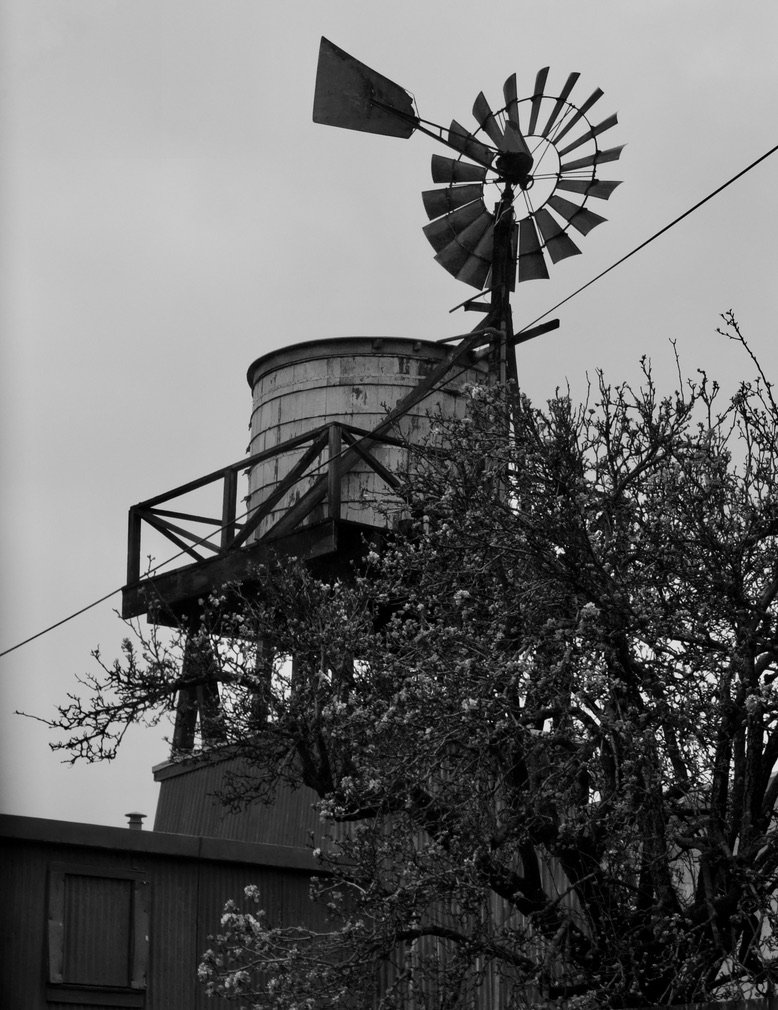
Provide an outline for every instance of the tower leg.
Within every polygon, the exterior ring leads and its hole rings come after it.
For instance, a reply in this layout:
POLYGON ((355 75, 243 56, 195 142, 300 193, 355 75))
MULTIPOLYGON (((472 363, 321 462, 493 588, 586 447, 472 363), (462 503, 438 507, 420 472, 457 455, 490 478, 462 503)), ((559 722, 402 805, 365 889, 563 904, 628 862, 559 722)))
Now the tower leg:
POLYGON ((274 654, 271 644, 267 639, 261 638, 257 642, 257 649, 255 665, 256 687, 252 694, 250 702, 250 716, 252 724, 257 727, 263 726, 267 722, 270 712, 271 678, 272 680, 274 654))
POLYGON ((179 690, 178 695, 172 745, 173 755, 190 753, 194 750, 198 716, 202 747, 213 746, 224 741, 226 735, 219 693, 217 663, 210 643, 198 633, 193 632, 188 635, 185 645, 182 669, 182 686, 179 690))

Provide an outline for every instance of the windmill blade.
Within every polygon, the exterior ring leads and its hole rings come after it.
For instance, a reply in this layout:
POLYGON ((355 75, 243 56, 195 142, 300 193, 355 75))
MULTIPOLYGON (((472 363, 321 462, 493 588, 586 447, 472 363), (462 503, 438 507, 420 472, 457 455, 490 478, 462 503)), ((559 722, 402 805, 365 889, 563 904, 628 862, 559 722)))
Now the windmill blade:
POLYGON ((358 61, 322 36, 320 47, 314 98, 313 121, 320 124, 404 138, 410 137, 419 121, 414 112, 411 96, 405 89, 358 61))
POLYGON ((610 149, 596 151, 592 154, 572 162, 565 163, 560 165, 560 173, 572 171, 583 168, 587 168, 600 164, 618 160, 625 145, 621 145, 610 149))
POLYGON ((618 123, 617 114, 613 114, 604 120, 599 124, 593 127, 576 140, 563 149, 558 151, 559 156, 561 157, 569 153, 589 140, 593 139, 612 127, 618 123))
POLYGON ((535 135, 536 131, 537 122, 544 93, 549 67, 545 67, 540 70, 536 76, 534 91, 531 100, 531 107, 530 118, 528 128, 528 135, 535 135))
POLYGON ((483 130, 501 151, 512 151, 517 154, 529 155, 529 150, 518 126, 518 119, 514 122, 508 119, 505 131, 498 123, 482 91, 478 96, 473 107, 473 114, 483 130))
POLYGON ((533 218, 524 218, 519 223, 518 278, 519 283, 535 279, 547 279, 549 275, 533 218))
POLYGON ((484 233, 470 257, 456 275, 457 279, 473 286, 480 290, 484 288, 491 270, 493 255, 493 248, 494 228, 492 224, 484 233))
POLYGON ((481 289, 490 271, 493 245, 494 217, 487 212, 473 222, 438 252, 434 259, 456 278, 481 289))
POLYGON ((493 233, 495 221, 494 215, 482 204, 482 213, 456 234, 455 242, 469 253, 474 254, 481 244, 485 235, 493 233))
POLYGON ((433 154, 431 163, 433 183, 451 183, 484 181, 486 175, 486 170, 483 166, 474 165, 444 156, 433 154))
POLYGON ((487 209, 482 199, 470 203, 424 226, 423 231, 436 252, 440 252, 453 241, 457 241, 469 226, 484 217, 488 219, 484 227, 493 220, 493 216, 487 209))
POLYGON ((452 253, 446 255, 445 251, 436 255, 434 259, 457 279, 474 287, 480 291, 485 287, 491 266, 491 261, 471 254, 461 248, 452 246, 452 253))
POLYGON ((555 264, 565 258, 582 253, 566 232, 545 208, 541 208, 535 214, 535 221, 546 249, 553 263, 555 264))
POLYGON ((609 199, 615 188, 622 183, 618 181, 592 180, 580 179, 570 179, 560 178, 557 183, 557 188, 605 200, 609 199))
MULTIPOLYGON (((554 106, 547 122, 541 134, 545 139, 548 136, 565 104, 572 89, 580 76, 579 72, 574 72, 569 75, 561 92, 554 106)), ((530 129, 530 134, 534 133, 534 129, 530 129)))
POLYGON ((604 93, 601 89, 597 88, 582 105, 577 109, 575 113, 555 137, 554 142, 556 144, 584 117, 586 113, 604 93))
POLYGON ((435 189, 422 192, 422 198, 428 217, 433 219, 464 206, 472 201, 480 199, 483 194, 483 186, 478 184, 470 184, 459 186, 452 186, 441 189, 435 189))
POLYGON ((497 122, 489 104, 482 91, 480 92, 475 101, 472 112, 476 120, 498 149, 505 150, 505 139, 503 131, 497 122))
POLYGON ((503 93, 506 104, 505 110, 509 122, 513 123, 520 133, 520 127, 518 103, 517 82, 516 74, 514 72, 505 82, 503 88, 503 93))
POLYGON ((465 267, 456 274, 456 279, 468 284, 481 291, 486 287, 491 267, 490 261, 483 260, 479 260, 475 257, 471 257, 465 267))
POLYGON ((448 144, 483 166, 489 169, 494 158, 494 152, 479 142, 460 124, 456 120, 452 120, 448 133, 448 144))
POLYGON ((521 153, 529 159, 530 166, 534 160, 526 141, 521 132, 518 125, 509 120, 507 121, 504 136, 504 145, 503 150, 509 153, 521 153))
POLYGON ((578 231, 585 235, 599 224, 603 223, 606 219, 586 208, 553 194, 548 201, 548 205, 578 231))

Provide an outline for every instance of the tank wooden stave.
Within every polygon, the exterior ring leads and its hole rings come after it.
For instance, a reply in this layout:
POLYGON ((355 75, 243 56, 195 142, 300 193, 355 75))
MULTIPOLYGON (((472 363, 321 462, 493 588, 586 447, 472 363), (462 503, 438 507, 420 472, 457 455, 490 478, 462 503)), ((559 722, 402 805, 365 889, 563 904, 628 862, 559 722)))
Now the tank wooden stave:
MULTIPOLYGON (((418 385, 445 357, 450 349, 436 342, 397 337, 344 337, 316 340, 283 348, 258 358, 249 368, 247 376, 253 399, 249 453, 260 453, 330 422, 349 424, 370 431, 383 421, 388 410, 418 385)), ((439 411, 448 416, 464 416, 466 385, 486 380, 486 366, 483 362, 456 368, 451 377, 400 418, 396 428, 409 441, 421 441, 429 434, 429 415, 439 411)), ((361 460, 341 477, 340 518, 380 528, 387 524, 386 516, 374 503, 387 498, 388 486, 378 474, 361 460)), ((249 473, 248 511, 258 508, 298 462, 308 446, 304 445, 253 466, 249 473)), ((278 503, 260 525, 255 537, 265 534, 325 471, 327 451, 278 503)), ((382 465, 395 472, 404 465, 404 452, 399 446, 377 445, 370 449, 382 465)), ((327 502, 322 502, 306 521, 314 522, 327 516, 327 502)))

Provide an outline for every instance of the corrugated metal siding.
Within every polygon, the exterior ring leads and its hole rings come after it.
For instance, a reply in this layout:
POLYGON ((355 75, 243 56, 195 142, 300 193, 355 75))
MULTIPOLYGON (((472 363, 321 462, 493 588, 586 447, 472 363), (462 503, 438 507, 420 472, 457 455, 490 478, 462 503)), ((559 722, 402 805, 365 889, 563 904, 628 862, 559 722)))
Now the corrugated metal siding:
MULTIPOLYGON (((191 840, 184 838, 180 847, 187 857, 176 857, 175 852, 132 851, 138 832, 113 832, 129 849, 64 844, 57 840, 40 841, 11 837, 0 840, 0 938, 4 955, 0 983, 0 1008, 12 1010, 50 1010, 57 1007, 77 1010, 82 1004, 45 999, 48 962, 46 943, 48 908, 47 879, 52 869, 74 868, 71 896, 75 901, 68 926, 77 929, 84 915, 96 915, 117 950, 109 956, 104 978, 126 959, 126 936, 111 922, 111 899, 126 909, 127 894, 120 875, 125 872, 150 881, 149 959, 144 1010, 225 1010, 234 1005, 221 1000, 207 1000, 195 974, 209 934, 218 931, 221 912, 226 898, 240 899, 246 884, 257 883, 265 897, 264 905, 274 922, 319 921, 319 913, 308 903, 309 872, 255 865, 230 859, 191 858, 191 840), (78 875, 85 868, 95 875, 90 878, 78 875)), ((76 982, 99 970, 100 952, 95 944, 79 948, 71 948, 76 982)), ((175 840, 162 835, 165 850, 175 848, 175 840)), ((155 838, 151 832, 144 832, 144 841, 155 838)), ((88 1003, 89 1010, 99 1009, 100 1004, 88 1003)), ((262 850, 257 850, 257 861, 262 860, 262 850)))
POLYGON ((249 842, 303 847, 321 845, 322 827, 313 805, 317 798, 313 791, 304 787, 294 790, 282 783, 277 790, 275 801, 272 805, 254 803, 237 812, 229 811, 216 798, 230 773, 240 769, 239 758, 169 766, 159 773, 160 788, 154 830, 249 842))
POLYGON ((166 1000, 173 1000, 172 1007, 189 1010, 195 1006, 199 987, 195 977, 199 949, 197 941, 197 900, 201 869, 196 861, 155 860, 149 869, 152 889, 152 904, 148 985, 148 1010, 163 1009, 166 1000))
POLYGON ((16 1010, 41 1010, 47 1005, 45 999, 45 977, 43 968, 46 951, 45 927, 46 921, 47 853, 37 846, 28 843, 0 847, 0 947, 3 953, 3 969, 0 973, 0 1007, 16 1010))
POLYGON ((63 981, 88 985, 117 986, 129 986, 131 980, 133 880, 65 874, 64 966, 63 981))
MULTIPOLYGON (((309 901, 310 877, 306 874, 280 874, 264 868, 239 866, 218 868, 218 872, 211 872, 205 864, 199 879, 197 954, 199 958, 210 945, 209 937, 220 932, 220 916, 226 899, 231 898, 241 905, 244 888, 251 883, 257 886, 262 897, 262 905, 272 926, 307 924, 320 927, 324 925, 323 911, 309 901)), ((214 1000, 208 1000, 200 987, 193 1007, 197 1010, 213 1010, 214 1000)))
POLYGON ((115 1003, 96 1003, 92 1002, 86 1003, 74 1003, 69 1000, 66 1002, 60 1002, 53 1000, 47 1000, 45 1004, 41 1004, 41 1010, 45 1007, 45 1010, 117 1010, 115 1003))

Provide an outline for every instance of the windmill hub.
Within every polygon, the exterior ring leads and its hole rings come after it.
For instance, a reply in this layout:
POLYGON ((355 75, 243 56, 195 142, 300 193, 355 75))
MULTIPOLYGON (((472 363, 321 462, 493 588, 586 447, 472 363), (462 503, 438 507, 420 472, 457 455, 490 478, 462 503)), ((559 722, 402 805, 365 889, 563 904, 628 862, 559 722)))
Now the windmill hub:
POLYGON ((518 152, 506 152, 499 155, 495 164, 496 171, 511 185, 516 185, 525 190, 531 187, 533 181, 530 173, 534 163, 534 159, 531 154, 522 151, 518 152))

